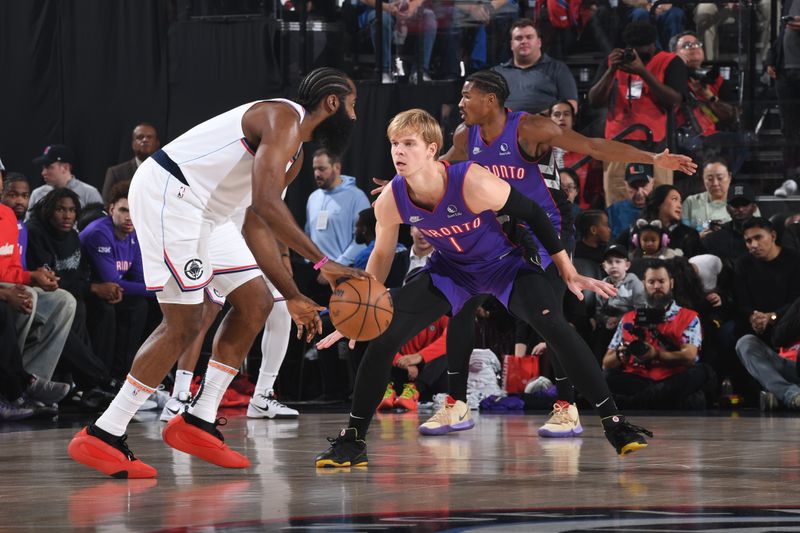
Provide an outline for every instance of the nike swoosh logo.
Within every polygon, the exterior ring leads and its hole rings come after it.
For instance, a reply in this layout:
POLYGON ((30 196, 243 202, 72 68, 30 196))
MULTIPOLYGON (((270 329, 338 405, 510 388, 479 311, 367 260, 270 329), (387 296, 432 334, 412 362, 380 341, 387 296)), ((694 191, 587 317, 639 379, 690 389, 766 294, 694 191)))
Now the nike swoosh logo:
POLYGON ((180 408, 174 409, 168 408, 170 407, 165 406, 166 410, 173 414, 178 414, 180 410, 180 408))
POLYGON ((460 421, 464 420, 468 413, 468 411, 463 414, 464 415, 459 416, 459 421, 460 421))
POLYGON ((608 396, 607 398, 602 401, 602 402, 595 404, 595 407, 599 407, 601 406, 609 400, 608 396))

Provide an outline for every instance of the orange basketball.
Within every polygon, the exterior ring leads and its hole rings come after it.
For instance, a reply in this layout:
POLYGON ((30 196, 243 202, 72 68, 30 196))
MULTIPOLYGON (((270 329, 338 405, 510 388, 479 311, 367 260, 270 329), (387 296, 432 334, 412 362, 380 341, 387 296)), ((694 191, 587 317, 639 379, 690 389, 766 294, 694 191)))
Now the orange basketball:
POLYGON ((389 291, 380 283, 371 279, 361 279, 349 278, 337 284, 330 299, 329 308, 331 319, 337 330, 348 338, 361 341, 371 340, 379 336, 388 328, 393 316, 393 303, 389 291))

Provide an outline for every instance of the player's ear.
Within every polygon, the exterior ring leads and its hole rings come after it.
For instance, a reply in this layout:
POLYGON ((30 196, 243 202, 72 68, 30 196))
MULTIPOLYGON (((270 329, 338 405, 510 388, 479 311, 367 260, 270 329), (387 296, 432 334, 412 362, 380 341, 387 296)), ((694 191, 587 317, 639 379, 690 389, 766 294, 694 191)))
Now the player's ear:
POLYGON ((340 104, 341 103, 338 96, 334 94, 329 94, 325 99, 325 104, 326 110, 333 114, 337 111, 340 104))

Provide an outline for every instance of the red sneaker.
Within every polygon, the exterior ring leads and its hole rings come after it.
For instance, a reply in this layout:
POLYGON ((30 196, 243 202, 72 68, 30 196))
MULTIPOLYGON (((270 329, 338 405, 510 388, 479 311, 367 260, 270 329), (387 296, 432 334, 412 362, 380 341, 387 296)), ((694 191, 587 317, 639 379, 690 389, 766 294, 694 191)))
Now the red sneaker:
POLYGON ((230 468, 247 468, 251 462, 244 456, 230 449, 224 442, 224 437, 215 427, 220 424, 207 422, 185 411, 179 416, 174 417, 165 427, 162 434, 163 439, 169 446, 221 467, 230 468))
POLYGON ((420 394, 413 383, 406 383, 400 396, 395 401, 394 407, 406 410, 407 411, 417 411, 418 409, 419 398, 420 394))
POLYGON ((75 435, 69 444, 67 451, 71 458, 78 462, 112 477, 120 479, 154 478, 157 474, 157 470, 135 458, 126 443, 127 435, 119 437, 114 436, 92 425, 83 428, 75 435))
POLYGON ((396 401, 397 395, 393 387, 393 383, 390 382, 388 385, 382 400, 377 408, 378 411, 387 411, 393 409, 396 401))

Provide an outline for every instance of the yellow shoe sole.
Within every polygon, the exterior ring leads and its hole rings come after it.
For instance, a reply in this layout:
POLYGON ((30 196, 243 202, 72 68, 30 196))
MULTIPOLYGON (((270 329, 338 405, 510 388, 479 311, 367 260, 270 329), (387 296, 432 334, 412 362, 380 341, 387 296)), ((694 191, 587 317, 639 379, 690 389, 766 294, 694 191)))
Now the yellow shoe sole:
POLYGON ((618 454, 621 456, 634 452, 647 447, 647 443, 631 442, 623 447, 618 454))
POLYGON ((353 466, 356 467, 363 467, 368 465, 368 461, 364 461, 357 463, 353 464, 349 461, 342 463, 338 463, 332 460, 328 459, 318 460, 315 464, 316 468, 345 468, 353 466))

